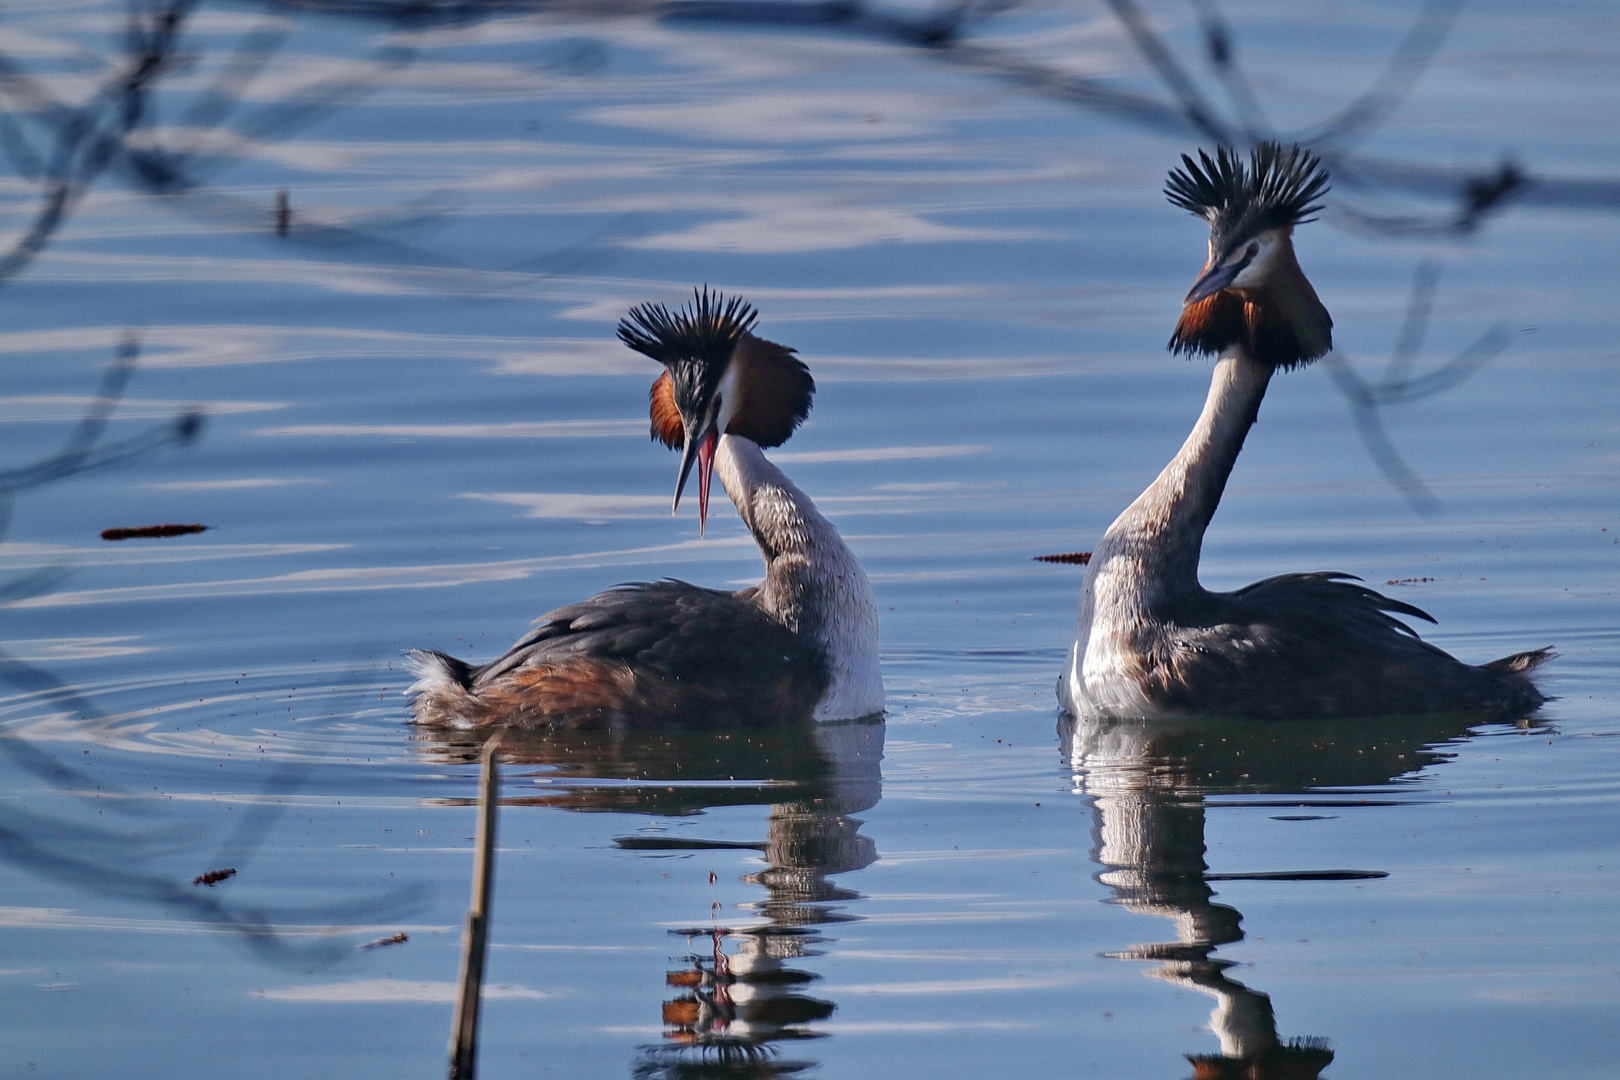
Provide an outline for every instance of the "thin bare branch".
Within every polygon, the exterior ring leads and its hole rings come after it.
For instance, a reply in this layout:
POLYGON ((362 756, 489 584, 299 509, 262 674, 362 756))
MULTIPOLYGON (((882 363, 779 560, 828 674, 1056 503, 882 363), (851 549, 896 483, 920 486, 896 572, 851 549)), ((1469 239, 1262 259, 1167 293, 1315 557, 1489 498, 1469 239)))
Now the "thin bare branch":
POLYGON ((1417 513, 1429 516, 1439 511, 1439 501, 1400 455, 1384 428, 1374 396, 1341 353, 1333 352, 1322 359, 1335 385, 1350 403, 1353 420, 1365 447, 1380 471, 1417 513))
POLYGON ((1425 259, 1417 264, 1408 300, 1407 312, 1391 352, 1390 362, 1381 381, 1383 385, 1401 384, 1408 378, 1425 339, 1440 274, 1438 263, 1425 259))
POLYGON ((1384 427, 1380 412, 1383 406, 1410 403, 1456 387, 1502 352, 1512 339, 1505 323, 1497 323, 1441 367, 1420 377, 1411 376, 1431 318, 1440 269, 1427 260, 1416 267, 1404 319, 1382 379, 1372 385, 1360 378, 1347 358, 1336 351, 1324 358, 1331 378, 1352 409, 1352 417, 1363 442, 1380 471, 1420 514, 1432 514, 1439 509, 1439 502, 1400 455, 1384 427))
POLYGON ((1462 6, 1462 0, 1428 0, 1387 63, 1384 71, 1368 90, 1337 115, 1290 138, 1314 147, 1343 150, 1385 122, 1411 92, 1443 42, 1462 6))
POLYGON ((1496 323, 1455 357, 1440 368, 1422 377, 1399 382, 1383 381, 1370 389, 1376 405, 1401 404, 1423 399, 1451 389, 1465 381, 1492 359, 1504 351, 1511 342, 1511 333, 1505 323, 1496 323))
POLYGON ((1237 62, 1235 40, 1215 0, 1191 0, 1203 30, 1207 57, 1216 77, 1220 81, 1245 136, 1251 143, 1270 137, 1271 126, 1242 66, 1237 62))
POLYGON ((1229 127, 1218 115, 1157 33, 1153 31, 1135 0, 1105 0, 1129 33, 1140 52, 1174 96, 1187 119, 1199 130, 1219 144, 1232 146, 1234 139, 1229 127))

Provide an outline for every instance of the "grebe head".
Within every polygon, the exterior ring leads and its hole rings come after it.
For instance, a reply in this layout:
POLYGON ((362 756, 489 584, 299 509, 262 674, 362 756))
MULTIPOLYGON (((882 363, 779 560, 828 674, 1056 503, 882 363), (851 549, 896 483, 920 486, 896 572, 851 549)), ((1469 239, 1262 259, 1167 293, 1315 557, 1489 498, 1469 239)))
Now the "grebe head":
POLYGON ((1208 257, 1202 273, 1184 299, 1184 309, 1169 347, 1175 352, 1219 354, 1234 344, 1242 344, 1255 360, 1286 368, 1308 363, 1330 350, 1332 320, 1298 265, 1292 245, 1292 229, 1322 208, 1318 200, 1328 189, 1328 175, 1317 156, 1295 145, 1286 150, 1272 141, 1254 146, 1245 164, 1236 151, 1220 147, 1213 158, 1200 149, 1198 162, 1183 154, 1184 167, 1170 172, 1165 192, 1170 201, 1204 219, 1210 226, 1208 257))
POLYGON ((685 482, 696 464, 699 482, 700 536, 705 529, 714 455, 720 434, 742 436, 765 448, 781 445, 808 415, 815 387, 807 368, 790 349, 751 334, 758 313, 742 299, 707 290, 694 290, 693 300, 672 313, 664 304, 649 303, 635 306, 618 326, 618 336, 626 345, 664 364, 666 369, 649 390, 652 439, 683 451, 672 511, 678 507, 685 482))

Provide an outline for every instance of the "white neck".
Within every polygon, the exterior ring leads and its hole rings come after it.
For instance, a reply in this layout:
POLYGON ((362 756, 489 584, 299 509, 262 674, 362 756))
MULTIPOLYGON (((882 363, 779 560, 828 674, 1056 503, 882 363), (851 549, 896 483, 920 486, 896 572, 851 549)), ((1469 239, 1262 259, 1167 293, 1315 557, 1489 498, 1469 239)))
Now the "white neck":
POLYGON ((1101 712, 1117 715, 1147 715, 1120 674, 1135 667, 1137 641, 1144 629, 1163 622, 1172 606, 1202 592, 1197 573, 1203 538, 1249 430, 1254 423, 1273 369, 1252 359, 1239 347, 1230 347, 1217 361, 1203 412, 1178 453, 1153 482, 1112 524, 1090 558, 1069 675, 1060 685, 1062 704, 1078 715, 1101 712))
POLYGON ((764 610, 793 631, 808 638, 824 651, 831 669, 831 684, 815 715, 816 720, 854 719, 883 711, 884 699, 878 657, 877 609, 867 577, 835 528, 821 515, 811 500, 766 458, 758 445, 746 438, 727 434, 720 439, 715 456, 715 471, 762 551, 767 572, 756 595, 764 610))
POLYGON ((1112 524, 1104 538, 1116 547, 1127 546, 1146 563, 1143 585, 1169 596, 1184 595, 1198 588, 1197 572, 1203 536, 1214 514, 1248 432, 1255 421, 1273 369, 1256 362, 1240 350, 1230 350, 1217 361, 1203 412, 1178 453, 1153 482, 1112 524))

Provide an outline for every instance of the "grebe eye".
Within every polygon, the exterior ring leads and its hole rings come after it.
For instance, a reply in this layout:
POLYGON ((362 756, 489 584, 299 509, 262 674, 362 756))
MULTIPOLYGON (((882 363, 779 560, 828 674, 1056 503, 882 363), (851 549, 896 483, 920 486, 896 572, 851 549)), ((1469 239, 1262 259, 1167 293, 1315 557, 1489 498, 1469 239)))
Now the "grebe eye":
POLYGON ((1259 250, 1259 245, 1256 243, 1251 243, 1248 247, 1245 254, 1246 257, 1251 259, 1257 255, 1259 250))

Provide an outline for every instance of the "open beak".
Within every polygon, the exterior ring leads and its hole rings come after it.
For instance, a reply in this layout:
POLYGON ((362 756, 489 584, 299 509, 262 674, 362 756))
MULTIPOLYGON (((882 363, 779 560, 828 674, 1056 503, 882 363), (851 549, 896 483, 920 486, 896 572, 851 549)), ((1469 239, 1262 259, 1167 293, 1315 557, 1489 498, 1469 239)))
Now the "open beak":
POLYGON ((1248 259, 1215 266, 1206 270, 1191 288, 1184 300, 1184 305, 1200 301, 1227 287, 1248 264, 1248 259))
POLYGON ((714 454, 718 439, 718 430, 712 420, 697 439, 688 438, 684 446, 677 486, 671 512, 677 511, 687 478, 696 464, 698 473, 700 522, 700 538, 704 535, 706 528, 707 508, 712 476, 714 454))

